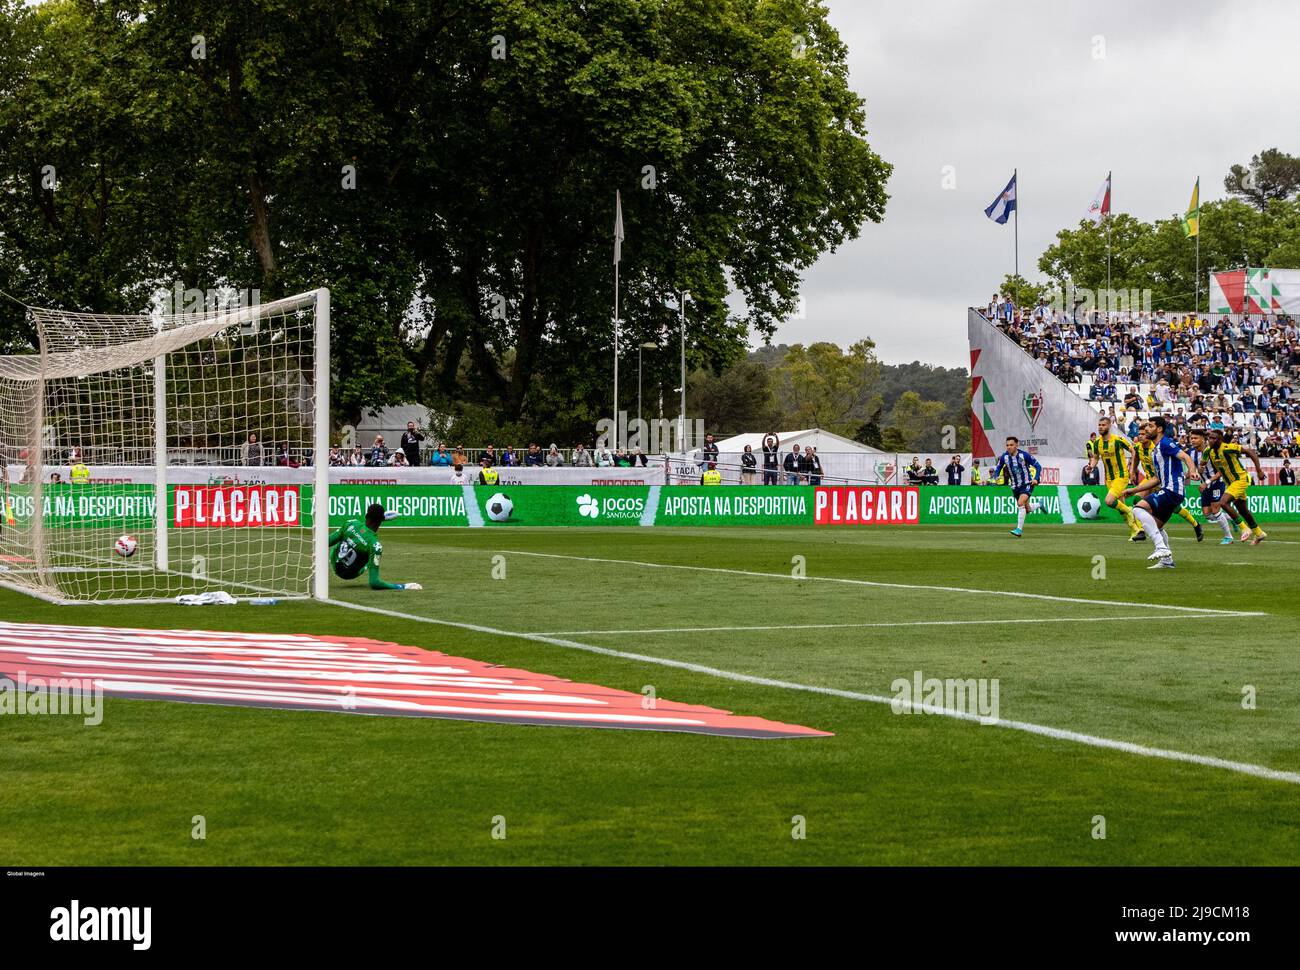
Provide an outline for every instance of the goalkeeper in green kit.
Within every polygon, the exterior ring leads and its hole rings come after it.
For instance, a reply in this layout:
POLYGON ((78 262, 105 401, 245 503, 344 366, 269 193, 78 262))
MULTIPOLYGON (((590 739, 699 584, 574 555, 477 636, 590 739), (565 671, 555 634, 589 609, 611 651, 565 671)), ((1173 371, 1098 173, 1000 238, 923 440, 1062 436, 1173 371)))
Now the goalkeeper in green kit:
POLYGON ((422 586, 417 583, 388 583, 380 578, 379 571, 382 546, 376 534, 386 518, 383 506, 377 503, 368 507, 364 523, 357 519, 350 520, 330 536, 331 560, 334 573, 342 579, 355 579, 366 569, 370 589, 407 590, 421 590, 422 586))

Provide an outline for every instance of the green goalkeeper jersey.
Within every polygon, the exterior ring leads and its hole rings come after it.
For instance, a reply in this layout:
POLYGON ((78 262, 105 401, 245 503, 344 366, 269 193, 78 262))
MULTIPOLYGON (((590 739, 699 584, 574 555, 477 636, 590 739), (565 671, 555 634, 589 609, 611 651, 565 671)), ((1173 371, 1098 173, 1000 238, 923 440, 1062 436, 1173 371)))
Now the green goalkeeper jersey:
POLYGON ((404 585, 385 582, 380 578, 379 571, 382 546, 376 534, 360 520, 355 519, 347 522, 337 531, 330 536, 329 545, 333 550, 331 560, 335 574, 344 579, 356 579, 363 570, 367 571, 370 589, 402 589, 404 585))

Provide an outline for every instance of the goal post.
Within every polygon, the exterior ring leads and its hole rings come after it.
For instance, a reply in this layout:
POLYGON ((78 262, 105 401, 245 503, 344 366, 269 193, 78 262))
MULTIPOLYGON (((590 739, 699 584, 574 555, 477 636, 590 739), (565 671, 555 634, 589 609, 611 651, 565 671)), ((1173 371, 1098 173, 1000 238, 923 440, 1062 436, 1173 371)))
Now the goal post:
POLYGON ((173 314, 104 315, 29 308, 36 340, 33 352, 0 357, 0 464, 4 471, 4 495, 0 510, 0 584, 57 602, 167 602, 182 594, 224 591, 236 596, 328 597, 327 554, 329 491, 329 291, 323 288, 264 304, 173 314))

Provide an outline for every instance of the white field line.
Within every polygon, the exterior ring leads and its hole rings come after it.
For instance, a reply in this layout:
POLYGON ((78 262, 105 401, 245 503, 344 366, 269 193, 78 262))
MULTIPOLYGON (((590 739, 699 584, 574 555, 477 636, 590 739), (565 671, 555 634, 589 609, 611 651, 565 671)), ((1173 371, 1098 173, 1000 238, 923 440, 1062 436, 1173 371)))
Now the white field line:
POLYGON ((892 583, 842 577, 818 576, 797 576, 787 573, 772 573, 716 567, 603 558, 513 550, 502 550, 510 554, 542 558, 633 566, 644 568, 705 572, 802 582, 807 581, 825 582, 879 588, 934 591, 1011 597, 1056 602, 1074 603, 1092 606, 1121 606, 1144 610, 1165 610, 1191 613, 1199 615, 1264 616, 1268 613, 1231 611, 1197 607, 1163 604, 1148 604, 1139 602, 1068 597, 1024 592, 931 585, 892 583))
MULTIPOLYGON (((1005 526, 989 526, 983 530, 950 528, 937 525, 919 526, 925 535, 937 536, 953 534, 987 536, 991 533, 1005 531, 1005 526)), ((1025 539, 1035 535, 1065 537, 1076 539, 1082 538, 1084 534, 1078 531, 1071 531, 1059 529, 1034 528, 1031 520, 1026 523, 1025 539)), ((1123 533, 1091 534, 1088 539, 1102 539, 1119 541, 1137 546, 1149 545, 1149 539, 1134 544, 1123 533)), ((1175 533, 1170 536, 1171 541, 1196 542, 1194 534, 1186 534, 1186 529, 1181 530, 1171 521, 1166 528, 1167 532, 1172 525, 1175 533)), ((1293 540, 1275 539, 1270 537, 1263 542, 1270 544, 1291 544, 1300 545, 1300 541, 1293 540)), ((1212 536, 1208 529, 1209 523, 1205 535, 1204 545, 1218 545, 1218 537, 1212 536)), ((1122 523, 1109 523, 1117 527, 1122 527, 1122 523)), ((916 526, 910 526, 905 528, 911 530, 919 528, 916 526)))
MULTIPOLYGON (((433 618, 328 598, 327 603, 346 608, 402 619, 468 630, 492 635, 516 638, 633 661, 671 667, 729 680, 762 686, 819 694, 857 701, 889 705, 895 704, 895 698, 833 688, 801 684, 723 670, 689 662, 622 651, 546 635, 502 630, 475 624, 433 618)), ((1300 785, 1300 773, 1283 771, 1254 764, 1136 744, 1028 722, 1004 720, 991 721, 974 714, 943 710, 933 713, 963 721, 974 722, 1134 755, 1222 769, 1260 778, 1300 785)), ((899 705, 924 712, 923 701, 899 705)))
MULTIPOLYGON (((1008 624, 1081 623, 1150 620, 1150 614, 1127 616, 1027 618, 971 620, 940 620, 772 625, 711 626, 633 629, 606 629, 545 631, 540 634, 547 636, 618 635, 774 631, 942 626, 1001 625, 1008 624)), ((1161 622, 1180 620, 1201 620, 1258 616, 1266 614, 1239 612, 1225 612, 1207 616, 1187 614, 1162 617, 1161 622)))

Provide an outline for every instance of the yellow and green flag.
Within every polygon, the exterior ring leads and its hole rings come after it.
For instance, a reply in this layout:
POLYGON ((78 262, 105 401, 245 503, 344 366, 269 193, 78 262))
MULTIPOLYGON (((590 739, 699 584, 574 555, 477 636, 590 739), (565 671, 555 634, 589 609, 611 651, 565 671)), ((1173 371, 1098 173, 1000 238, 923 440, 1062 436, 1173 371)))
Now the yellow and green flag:
POLYGON ((1199 176, 1195 183, 1188 209, 1182 222, 1185 237, 1199 236, 1199 219, 1200 215, 1199 194, 1199 176))

